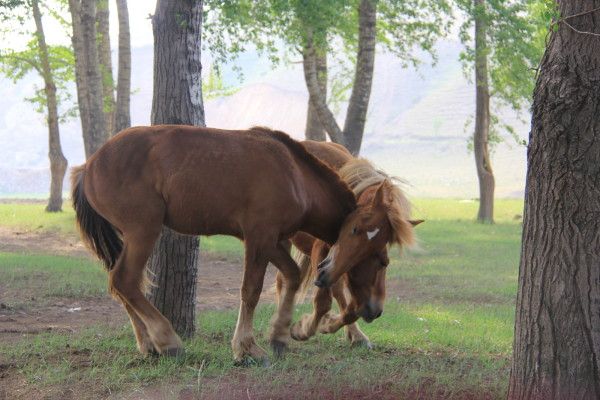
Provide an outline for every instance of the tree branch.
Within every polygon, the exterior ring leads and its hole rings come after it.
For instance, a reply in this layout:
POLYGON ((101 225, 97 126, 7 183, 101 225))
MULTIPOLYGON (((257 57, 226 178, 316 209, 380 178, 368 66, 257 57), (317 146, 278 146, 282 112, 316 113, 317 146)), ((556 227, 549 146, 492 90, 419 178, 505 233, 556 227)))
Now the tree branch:
POLYGON ((303 64, 305 79, 311 102, 318 116, 322 126, 327 132, 333 142, 345 145, 344 136, 342 131, 337 123, 333 114, 326 103, 326 96, 323 94, 319 84, 317 75, 315 51, 310 38, 302 53, 303 57, 303 64))

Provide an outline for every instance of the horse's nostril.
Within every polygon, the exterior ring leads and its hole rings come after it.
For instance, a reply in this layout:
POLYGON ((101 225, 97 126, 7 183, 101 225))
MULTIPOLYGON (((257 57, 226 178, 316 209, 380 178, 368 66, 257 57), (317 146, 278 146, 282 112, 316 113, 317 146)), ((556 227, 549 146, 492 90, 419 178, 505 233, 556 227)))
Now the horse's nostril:
POLYGON ((379 318, 382 314, 382 311, 379 311, 375 316, 375 318, 379 318))

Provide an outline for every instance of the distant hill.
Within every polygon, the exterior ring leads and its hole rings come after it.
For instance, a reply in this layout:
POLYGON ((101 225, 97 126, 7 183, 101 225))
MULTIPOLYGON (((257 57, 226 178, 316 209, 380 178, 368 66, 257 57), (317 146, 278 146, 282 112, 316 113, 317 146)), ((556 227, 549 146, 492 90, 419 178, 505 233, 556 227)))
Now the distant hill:
MULTIPOLYGON (((458 58, 460 46, 453 42, 442 42, 438 47, 439 61, 435 68, 425 64, 418 70, 402 68, 401 63, 389 54, 377 54, 375 76, 362 154, 391 173, 410 181, 409 193, 416 196, 477 197, 478 191, 473 155, 467 152, 467 139, 472 133, 472 127, 465 129, 465 123, 474 113, 474 86, 464 78, 458 58)), ((240 87, 232 96, 208 100, 205 105, 207 125, 224 128, 245 128, 255 125, 264 125, 285 131, 299 139, 303 137, 306 114, 307 95, 300 65, 296 63, 272 70, 270 62, 252 52, 242 55, 237 64, 242 70, 245 78, 241 84, 231 67, 223 69, 226 85, 240 87)), ((0 78, 0 175, 0 197, 24 195, 31 196, 44 196, 49 182, 47 150, 47 131, 42 119, 23 98, 31 94, 35 84, 40 84, 34 75, 16 84, 0 78)), ((497 179, 497 196, 502 197, 522 197, 525 172, 525 148, 509 142, 496 148, 493 164, 497 179)), ((149 124, 152 96, 152 47, 133 48, 133 70, 132 123, 138 125, 149 124)), ((60 126, 63 148, 71 166, 80 164, 85 160, 78 119, 60 126)), ((527 138, 528 127, 505 111, 502 116, 513 123, 521 137, 527 138)), ((338 120, 343 122, 343 105, 338 120)))

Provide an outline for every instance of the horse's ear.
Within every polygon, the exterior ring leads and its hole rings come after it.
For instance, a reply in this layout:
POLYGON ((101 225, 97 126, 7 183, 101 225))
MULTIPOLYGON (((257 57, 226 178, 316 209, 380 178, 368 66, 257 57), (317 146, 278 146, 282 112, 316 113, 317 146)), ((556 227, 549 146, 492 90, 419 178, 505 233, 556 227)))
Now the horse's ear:
POLYGON ((388 207, 392 202, 391 188, 390 187, 391 183, 386 179, 381 183, 377 189, 375 196, 372 202, 372 206, 381 206, 388 207))
POLYGON ((414 227, 426 221, 420 219, 418 220, 409 220, 409 223, 414 227))

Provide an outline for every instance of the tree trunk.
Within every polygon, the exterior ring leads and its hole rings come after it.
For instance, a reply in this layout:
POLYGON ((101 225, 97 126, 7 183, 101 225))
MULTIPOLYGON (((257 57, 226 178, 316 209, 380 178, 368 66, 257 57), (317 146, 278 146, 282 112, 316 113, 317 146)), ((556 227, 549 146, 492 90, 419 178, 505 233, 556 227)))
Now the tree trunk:
MULTIPOLYGON (((309 97, 308 104, 305 134, 306 139, 318 141, 326 141, 326 133, 319 119, 316 111, 309 97)), ((317 80, 321 91, 322 92, 326 102, 327 88, 327 54, 325 51, 315 53, 315 57, 317 80)))
POLYGON ((105 143, 108 138, 104 114, 103 101, 103 87, 96 41, 96 7, 95 0, 69 0, 69 4, 73 23, 73 35, 72 39, 76 56, 76 66, 78 89, 78 97, 82 122, 82 129, 86 158, 88 158, 105 143))
POLYGON ((47 120, 49 132, 49 155, 51 175, 50 195, 46 210, 50 212, 55 212, 62 211, 62 191, 64 178, 67 167, 67 161, 63 154, 60 141, 60 134, 59 130, 57 105, 56 88, 50 66, 48 53, 39 5, 37 0, 32 0, 31 3, 36 29, 36 34, 38 42, 39 55, 41 63, 44 82, 48 115, 47 120))
POLYGON ((474 137, 474 152, 480 191, 478 216, 477 221, 484 223, 493 223, 493 215, 495 180, 493 174, 489 152, 490 111, 489 107, 490 99, 488 81, 488 66, 487 29, 485 16, 481 15, 485 12, 485 0, 474 0, 475 14, 475 64, 476 86, 476 115, 474 137))
POLYGON ((316 56, 310 33, 307 37, 306 44, 303 50, 303 61, 305 80, 311 101, 321 123, 332 140, 347 147, 349 151, 356 155, 360 152, 372 84, 374 64, 376 36, 376 10, 377 0, 361 0, 359 7, 359 44, 356 68, 352 92, 349 102, 343 131, 339 126, 326 102, 326 93, 319 87, 316 56))
MULTIPOLYGON (((202 96, 201 65, 200 59, 201 51, 202 1, 159 0, 152 20, 154 36, 154 91, 152 109, 152 124, 184 124, 204 126, 204 113, 202 96)), ((183 337, 191 337, 195 330, 195 300, 197 267, 199 260, 199 238, 192 236, 181 235, 164 228, 149 261, 149 268, 154 273, 156 286, 151 289, 150 298, 154 304, 171 322, 177 333, 183 337)))
POLYGON ((82 134, 86 159, 93 153, 90 135, 89 89, 85 77, 87 68, 85 61, 85 54, 81 22, 81 5, 80 0, 69 0, 69 6, 72 22, 72 33, 71 40, 74 52, 75 64, 75 72, 78 108, 81 124, 82 134))
POLYGON ((517 301, 513 359, 508 399, 600 399, 600 374, 598 365, 600 352, 600 118, 600 39, 585 32, 600 34, 599 12, 577 15, 600 7, 600 0, 560 0, 558 4, 562 20, 551 34, 546 51, 541 63, 532 106, 532 128, 529 142, 524 225, 517 301))
POLYGON ((130 112, 131 76, 131 48, 130 41, 129 18, 127 4, 127 0, 116 0, 119 25, 118 65, 117 95, 113 133, 117 133, 131 125, 130 112))
POLYGON ((97 0, 97 10, 96 14, 97 28, 97 47, 103 94, 103 107, 105 124, 107 131, 107 137, 112 136, 113 128, 115 104, 114 93, 114 85, 109 28, 109 5, 108 0, 97 0))
POLYGON ((359 7, 359 44, 354 82, 345 120, 344 131, 346 146, 351 153, 355 155, 359 154, 363 136, 372 85, 374 66, 376 38, 376 0, 362 0, 359 7))

